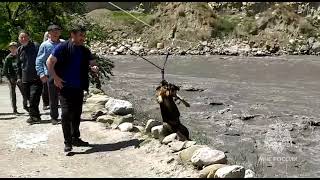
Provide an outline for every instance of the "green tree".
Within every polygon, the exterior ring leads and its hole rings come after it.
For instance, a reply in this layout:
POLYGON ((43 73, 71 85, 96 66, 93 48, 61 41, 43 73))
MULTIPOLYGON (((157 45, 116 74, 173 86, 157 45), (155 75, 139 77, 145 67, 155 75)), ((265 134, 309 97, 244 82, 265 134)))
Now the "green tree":
POLYGON ((63 27, 67 20, 70 15, 76 12, 79 13, 85 13, 85 2, 0 2, 0 12, 1 10, 0 19, 0 40, 0 49, 2 49, 12 40, 17 39, 17 35, 19 30, 24 29, 30 32, 32 38, 36 41, 41 42, 45 31, 50 22, 57 23, 63 27))

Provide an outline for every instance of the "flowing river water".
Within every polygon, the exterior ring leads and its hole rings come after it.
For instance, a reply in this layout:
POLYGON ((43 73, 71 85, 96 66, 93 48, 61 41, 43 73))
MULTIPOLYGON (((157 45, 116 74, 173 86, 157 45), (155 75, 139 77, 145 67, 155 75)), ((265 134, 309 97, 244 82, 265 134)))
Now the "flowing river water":
MULTIPOLYGON (((231 164, 242 165, 253 170, 261 177, 315 177, 320 176, 320 169, 319 165, 320 157, 320 128, 319 112, 320 104, 320 59, 316 56, 290 56, 268 57, 208 56, 169 56, 165 76, 166 80, 182 87, 179 93, 192 105, 189 109, 182 104, 178 105, 181 115, 181 122, 187 126, 193 139, 225 152, 231 164)), ((160 71, 147 62, 136 56, 108 56, 111 60, 115 62, 114 75, 103 88, 109 94, 133 102, 136 110, 138 122, 145 121, 149 118, 161 119, 159 106, 154 97, 155 89, 161 81, 160 71)), ((149 60, 160 65, 164 62, 165 56, 146 56, 149 60)))

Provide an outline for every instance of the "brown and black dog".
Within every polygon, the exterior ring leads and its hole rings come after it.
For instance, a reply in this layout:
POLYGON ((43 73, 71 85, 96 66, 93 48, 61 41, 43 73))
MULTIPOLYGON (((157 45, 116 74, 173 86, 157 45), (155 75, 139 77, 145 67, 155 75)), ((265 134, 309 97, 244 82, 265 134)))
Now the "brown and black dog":
POLYGON ((180 139, 189 140, 190 140, 189 136, 189 132, 187 128, 183 125, 181 123, 179 119, 180 115, 180 113, 176 104, 175 105, 175 100, 180 100, 186 107, 190 107, 189 103, 188 103, 181 97, 176 93, 181 89, 179 87, 164 80, 160 83, 162 84, 156 88, 156 93, 157 101, 160 105, 161 113, 163 121, 164 122, 170 125, 171 129, 176 133, 180 139))

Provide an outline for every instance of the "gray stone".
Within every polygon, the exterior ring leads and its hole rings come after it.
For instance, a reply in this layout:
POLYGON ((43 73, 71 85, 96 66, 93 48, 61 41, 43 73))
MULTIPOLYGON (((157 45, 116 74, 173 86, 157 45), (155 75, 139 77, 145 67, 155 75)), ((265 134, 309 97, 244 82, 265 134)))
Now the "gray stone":
POLYGON ((174 141, 168 144, 170 148, 171 151, 173 152, 177 152, 182 150, 186 148, 184 148, 185 143, 186 142, 178 141, 174 141))
POLYGON ((114 52, 117 48, 115 46, 111 46, 110 48, 110 52, 114 52))
POLYGON ((201 148, 195 151, 191 158, 191 161, 193 165, 200 167, 209 165, 214 164, 225 164, 227 161, 226 156, 224 152, 218 150, 214 150, 208 147, 203 147, 205 148, 201 148))
POLYGON ((109 113, 119 115, 123 115, 132 114, 134 111, 133 106, 130 102, 123 100, 116 99, 112 98, 108 98, 110 99, 106 102, 105 107, 109 112, 109 113))
POLYGON ((309 45, 311 48, 313 44, 316 40, 315 37, 310 37, 310 39, 309 37, 307 41, 309 45))
POLYGON ((98 122, 112 124, 116 117, 109 115, 101 115, 103 116, 99 116, 96 120, 98 122))
POLYGON ((161 139, 170 134, 172 131, 168 125, 166 124, 161 125, 155 126, 151 128, 151 133, 152 137, 154 137, 156 139, 161 139))
POLYGON ((223 167, 227 166, 229 165, 223 164, 212 164, 214 165, 210 165, 204 168, 200 171, 199 177, 202 178, 213 178, 215 174, 215 172, 219 169, 223 167))
POLYGON ((184 148, 188 148, 196 144, 196 142, 194 141, 185 141, 184 148))
POLYGON ((244 178, 245 176, 245 171, 244 167, 236 165, 233 165, 229 166, 223 167, 217 170, 214 177, 217 178, 244 178))
POLYGON ((129 115, 121 116, 114 116, 115 118, 113 122, 113 124, 119 125, 126 122, 133 122, 134 120, 133 115, 131 114, 127 114, 129 115))
POLYGON ((86 103, 87 104, 99 105, 103 105, 111 98, 105 95, 97 94, 93 94, 91 97, 87 98, 86 103))
POLYGON ((161 131, 162 133, 163 131, 163 125, 157 125, 159 126, 155 126, 151 128, 151 133, 152 137, 156 139, 160 138, 161 131))
POLYGON ((245 174, 244 178, 254 178, 255 177, 255 173, 250 169, 246 169, 248 170, 245 170, 245 174))
POLYGON ((151 128, 153 128, 154 127, 163 124, 159 121, 157 121, 153 119, 149 119, 146 124, 145 130, 147 133, 151 132, 151 128))
POLYGON ((157 43, 157 49, 163 49, 164 48, 164 44, 160 42, 161 43, 157 43))
POLYGON ((177 134, 175 133, 173 133, 165 137, 162 141, 163 144, 167 144, 172 142, 177 139, 177 134))
POLYGON ((119 53, 123 53, 125 49, 125 47, 123 46, 119 47, 121 48, 116 49, 116 52, 119 53))
POLYGON ((312 46, 312 51, 316 53, 320 52, 320 42, 316 41, 312 46))
POLYGON ((119 130, 123 132, 128 132, 132 130, 133 128, 133 124, 128 122, 127 122, 120 124, 118 127, 119 130))
POLYGON ((135 132, 144 132, 144 130, 145 130, 143 126, 133 126, 133 127, 132 131, 135 132))
POLYGON ((199 149, 204 147, 208 147, 204 145, 195 145, 193 146, 192 146, 188 148, 183 150, 179 153, 179 157, 182 162, 186 163, 191 162, 191 158, 194 152, 199 149))

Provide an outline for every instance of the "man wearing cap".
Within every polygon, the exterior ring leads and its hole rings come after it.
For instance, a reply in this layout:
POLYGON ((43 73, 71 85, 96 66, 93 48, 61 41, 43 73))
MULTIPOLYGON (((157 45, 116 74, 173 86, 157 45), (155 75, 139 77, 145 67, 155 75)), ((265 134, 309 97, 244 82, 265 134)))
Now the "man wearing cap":
POLYGON ((63 39, 59 39, 61 34, 61 28, 57 25, 50 25, 48 28, 48 39, 41 44, 37 55, 36 62, 36 67, 37 73, 40 77, 41 80, 44 85, 44 90, 49 90, 49 97, 50 111, 51 121, 53 125, 59 124, 58 123, 58 118, 59 114, 58 111, 58 95, 56 87, 54 86, 54 82, 52 77, 48 74, 48 70, 47 68, 46 61, 49 56, 52 52, 54 48, 62 42, 64 42, 64 40, 63 39))
POLYGON ((18 86, 23 98, 23 103, 24 107, 27 107, 27 99, 24 95, 21 82, 17 83, 17 68, 18 70, 17 63, 17 51, 18 45, 16 42, 12 42, 9 45, 10 54, 5 58, 4 63, 3 71, 2 74, 8 79, 9 85, 11 102, 13 110, 13 113, 16 114, 18 113, 17 109, 16 100, 16 86, 18 86))
POLYGON ((30 40, 29 33, 25 31, 20 31, 19 36, 19 41, 21 44, 17 51, 18 77, 18 82, 22 81, 24 93, 29 101, 29 118, 26 122, 30 124, 37 123, 41 122, 41 117, 39 109, 39 105, 43 86, 35 68, 35 63, 39 47, 38 43, 34 42, 30 40))

